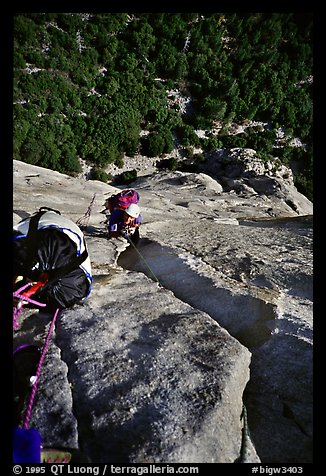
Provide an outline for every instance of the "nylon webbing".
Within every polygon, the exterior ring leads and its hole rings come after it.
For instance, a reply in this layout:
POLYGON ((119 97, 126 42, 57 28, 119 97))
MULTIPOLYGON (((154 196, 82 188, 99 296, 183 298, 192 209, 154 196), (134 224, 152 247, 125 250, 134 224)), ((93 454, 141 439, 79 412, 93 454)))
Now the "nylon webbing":
POLYGON ((33 266, 33 261, 36 256, 36 247, 37 243, 35 238, 38 230, 38 224, 40 219, 42 215, 46 213, 46 210, 40 210, 40 211, 35 214, 30 218, 28 232, 25 239, 27 244, 28 254, 27 258, 24 265, 22 266, 22 270, 21 274, 27 274, 33 266))

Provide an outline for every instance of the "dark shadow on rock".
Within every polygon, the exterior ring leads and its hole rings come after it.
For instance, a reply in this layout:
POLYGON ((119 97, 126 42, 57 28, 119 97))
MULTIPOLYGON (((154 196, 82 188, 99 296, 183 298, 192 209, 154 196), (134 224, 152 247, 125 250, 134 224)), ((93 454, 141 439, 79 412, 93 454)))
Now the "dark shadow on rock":
POLYGON ((162 246, 147 239, 141 239, 137 247, 138 253, 131 246, 119 256, 118 264, 126 269, 140 271, 153 280, 152 269, 163 287, 172 290, 176 297, 196 308, 207 313, 219 324, 226 329, 244 345, 249 348, 260 345, 270 338, 271 332, 268 326, 266 326, 267 321, 275 319, 273 306, 255 297, 248 295, 233 295, 228 289, 217 288, 211 279, 199 274, 188 266, 177 254, 172 248, 162 246), (173 264, 165 269, 165 262, 173 264))
POLYGON ((14 208, 13 213, 17 215, 22 219, 20 220, 22 220, 29 217, 30 215, 30 214, 22 210, 15 210, 14 208))

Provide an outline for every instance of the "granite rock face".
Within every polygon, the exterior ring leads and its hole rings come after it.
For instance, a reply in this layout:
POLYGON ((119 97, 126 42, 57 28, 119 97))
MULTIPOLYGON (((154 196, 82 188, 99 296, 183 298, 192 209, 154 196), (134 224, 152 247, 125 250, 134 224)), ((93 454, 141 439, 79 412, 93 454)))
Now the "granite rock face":
MULTIPOLYGON (((122 239, 107 240, 104 200, 118 188, 100 182, 74 178, 14 160, 14 223, 38 210, 42 206, 52 207, 83 226, 92 266, 94 280, 92 293, 85 303, 63 311, 59 314, 43 368, 30 424, 41 432, 44 446, 79 448, 90 462, 169 463, 233 463, 242 459, 248 462, 295 463, 312 462, 312 204, 295 189, 289 175, 263 174, 262 165, 256 164, 223 178, 206 170, 199 174, 163 172, 144 175, 131 185, 139 191, 143 221, 140 241, 136 249, 122 239), (250 436, 243 430, 243 403, 247 411, 250 436)), ((44 343, 52 316, 44 312, 28 310, 24 313, 20 329, 14 333, 14 345, 24 342, 44 343)))

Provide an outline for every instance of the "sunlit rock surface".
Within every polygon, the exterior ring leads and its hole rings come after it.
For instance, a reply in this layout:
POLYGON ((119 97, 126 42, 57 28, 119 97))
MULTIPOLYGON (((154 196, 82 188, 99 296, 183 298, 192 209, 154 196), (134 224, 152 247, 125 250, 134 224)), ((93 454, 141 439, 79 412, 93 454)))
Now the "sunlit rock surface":
MULTIPOLYGON (((41 432, 45 446, 78 448, 90 462, 171 463, 244 462, 299 463, 312 462, 312 204, 295 189, 289 175, 265 173, 256 165, 221 178, 216 170, 210 176, 207 169, 201 173, 162 172, 144 175, 131 185, 139 190, 142 215, 141 240, 136 249, 123 239, 107 240, 104 200, 118 188, 99 182, 74 178, 14 160, 14 223, 45 206, 54 208, 84 227, 94 277, 93 290, 86 303, 60 312, 42 372, 30 423, 41 432), (250 436, 243 430, 242 405, 247 409, 250 436)), ((14 333, 14 343, 31 342, 44 343, 52 315, 30 310, 24 314, 20 330, 14 333)))

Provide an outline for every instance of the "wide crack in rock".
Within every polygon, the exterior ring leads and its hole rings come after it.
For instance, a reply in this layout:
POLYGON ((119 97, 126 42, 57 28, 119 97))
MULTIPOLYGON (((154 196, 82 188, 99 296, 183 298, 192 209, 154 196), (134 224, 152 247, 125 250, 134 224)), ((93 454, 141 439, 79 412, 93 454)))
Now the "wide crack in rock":
POLYGON ((159 282, 162 286, 172 291, 177 298, 208 314, 231 334, 250 350, 268 340, 271 334, 271 327, 267 324, 275 318, 275 306, 257 297, 246 294, 236 294, 229 289, 219 287, 218 283, 209 276, 209 271, 216 272, 211 267, 199 259, 186 252, 179 252, 171 247, 166 247, 147 239, 142 239, 136 247, 131 246, 121 254, 117 264, 126 269, 143 273, 152 279, 159 282), (245 322, 242 317, 245 314, 250 317, 245 322))
MULTIPOLYGON (((263 462, 275 462, 279 461, 294 462, 298 457, 302 461, 311 462, 311 450, 312 430, 309 416, 312 411, 309 382, 311 383, 312 370, 310 365, 312 348, 308 338, 295 336, 282 332, 284 319, 280 319, 281 310, 278 305, 287 298, 276 289, 260 289, 256 292, 248 291, 247 287, 233 289, 227 286, 223 287, 223 279, 219 279, 218 271, 197 257, 183 250, 162 245, 143 237, 136 247, 132 245, 118 257, 118 265, 126 269, 143 273, 174 293, 177 298, 208 314, 252 353, 250 380, 244 394, 244 402, 248 411, 248 422, 251 436, 259 456, 263 462), (301 377, 308 385, 305 391, 296 390, 295 380, 301 377), (295 361, 297 352, 302 352, 306 357, 299 370, 295 361), (291 369, 284 372, 283 379, 278 375, 284 366, 291 369), (289 349, 283 354, 282 348, 288 344, 293 351, 289 353, 289 349), (285 438, 289 440, 289 445, 277 443, 285 438), (280 364, 286 354, 289 361, 280 364), (274 360, 269 357, 274 354, 274 360)), ((292 316, 287 322, 296 320, 292 316)))
MULTIPOLYGON (((44 367, 38 390, 39 400, 30 422, 42 433, 45 444, 80 447, 95 462, 107 462, 120 451, 123 462, 183 462, 235 461, 240 449, 240 416, 243 397, 247 408, 250 433, 260 460, 265 463, 312 463, 312 367, 313 245, 312 204, 278 174, 280 188, 273 194, 271 188, 276 181, 264 180, 259 167, 249 183, 246 177, 234 180, 226 177, 224 187, 207 175, 175 172, 153 174, 139 178, 133 185, 140 191, 144 237, 138 247, 156 278, 135 250, 124 240, 107 240, 103 203, 117 188, 99 181, 88 182, 14 160, 14 224, 45 205, 60 210, 75 222, 86 216, 87 230, 86 236, 94 280, 93 291, 86 303, 63 312, 58 320, 48 354, 51 362, 44 367), (142 438, 154 429, 157 441, 142 438), (215 402, 213 418, 206 403, 215 402), (197 404, 201 405, 204 420, 199 418, 197 404), (91 216, 86 214, 96 194, 91 216), (189 393, 189 378, 194 386, 189 393), (196 455, 196 460, 188 459, 191 454, 196 455)), ((43 343, 50 316, 45 321, 37 315, 16 334, 16 342, 33 341, 43 343)), ((214 172, 217 157, 212 156, 207 172, 214 172)))

